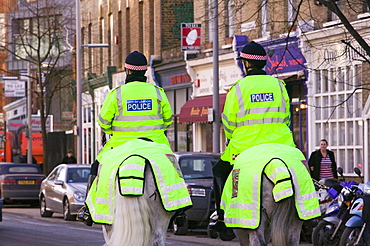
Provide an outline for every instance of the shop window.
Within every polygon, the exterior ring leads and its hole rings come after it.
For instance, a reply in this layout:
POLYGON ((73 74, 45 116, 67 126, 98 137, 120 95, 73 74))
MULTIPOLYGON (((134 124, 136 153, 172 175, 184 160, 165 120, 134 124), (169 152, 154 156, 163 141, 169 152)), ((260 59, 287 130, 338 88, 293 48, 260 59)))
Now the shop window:
POLYGON ((322 82, 323 78, 322 79, 324 71, 320 71, 322 72, 316 72, 316 76, 317 74, 316 78, 317 78, 315 83, 316 87, 315 85, 316 91, 315 89, 316 94, 319 93, 321 93, 321 80, 322 82))
POLYGON ((318 89, 317 93, 323 93, 327 92, 328 76, 328 71, 326 70, 322 70, 321 72, 320 83, 319 83, 320 85, 318 89))
POLYGON ((353 173, 353 167, 362 161, 361 157, 363 153, 362 146, 364 141, 363 136, 363 124, 361 119, 362 113, 362 90, 354 90, 356 86, 362 83, 361 70, 361 65, 348 66, 332 68, 328 70, 323 70, 319 71, 319 77, 316 76, 316 86, 313 87, 314 95, 313 103, 315 107, 313 117, 315 117, 315 124, 317 136, 315 140, 316 148, 318 148, 319 139, 324 138, 328 140, 330 149, 335 152, 338 166, 344 167, 345 173, 353 173))
POLYGON ((329 110, 330 111, 333 109, 328 107, 329 103, 328 96, 323 96, 322 99, 323 100, 322 103, 322 118, 324 119, 328 119, 329 114, 329 110))
POLYGON ((347 124, 347 129, 346 129, 348 132, 348 138, 346 142, 347 145, 353 145, 354 141, 353 140, 354 134, 353 136, 354 132, 354 128, 353 123, 352 121, 348 121, 347 124))
MULTIPOLYGON (((356 136, 356 140, 355 145, 359 146, 363 144, 363 134, 357 134, 356 136)), ((363 122, 360 120, 356 122, 357 124, 357 132, 362 133, 363 133, 363 122)))

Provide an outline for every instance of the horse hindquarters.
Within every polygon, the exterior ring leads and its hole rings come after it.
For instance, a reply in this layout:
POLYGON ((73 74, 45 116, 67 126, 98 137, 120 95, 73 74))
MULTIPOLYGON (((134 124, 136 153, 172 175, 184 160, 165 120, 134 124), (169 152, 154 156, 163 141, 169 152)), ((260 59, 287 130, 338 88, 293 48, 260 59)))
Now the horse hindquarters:
POLYGON ((173 213, 171 212, 166 212, 163 207, 159 196, 157 192, 151 169, 147 167, 145 173, 145 188, 143 196, 122 196, 116 188, 116 205, 114 222, 112 226, 103 226, 106 245, 111 246, 164 246, 165 242, 168 225, 173 213))
POLYGON ((272 195, 273 183, 263 175, 262 182, 262 192, 261 196, 262 210, 260 216, 260 224, 258 228, 254 230, 246 229, 236 229, 235 232, 239 240, 241 246, 267 246, 271 241, 273 246, 298 246, 300 239, 300 233, 303 222, 299 218, 295 206, 295 201, 294 197, 282 200, 278 203, 275 202, 272 195))
POLYGON ((273 212, 271 216, 271 227, 272 245, 277 246, 298 246, 300 241, 300 234, 303 222, 303 221, 299 219, 297 211, 295 205, 295 197, 291 197, 281 201, 277 203, 273 212))
POLYGON ((237 236, 241 246, 266 246, 271 238, 270 217, 274 210, 275 204, 272 194, 273 185, 264 175, 262 179, 263 185, 262 193, 261 195, 262 211, 260 215, 260 224, 258 228, 253 230, 251 229, 238 229, 234 230, 237 236))

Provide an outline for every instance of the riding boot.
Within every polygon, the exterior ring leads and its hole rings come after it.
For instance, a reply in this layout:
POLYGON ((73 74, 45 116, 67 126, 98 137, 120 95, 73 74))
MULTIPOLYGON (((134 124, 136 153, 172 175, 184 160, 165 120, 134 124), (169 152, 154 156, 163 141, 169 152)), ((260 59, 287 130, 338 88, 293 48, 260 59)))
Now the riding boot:
POLYGON ((227 228, 224 222, 224 209, 223 211, 220 207, 221 197, 224 185, 224 182, 222 178, 220 177, 214 176, 213 180, 213 184, 215 200, 217 215, 217 219, 216 221, 212 221, 209 223, 209 227, 210 229, 214 229, 219 232, 223 232, 228 229, 227 228))
MULTIPOLYGON (((77 220, 81 221, 88 226, 92 226, 93 222, 92 218, 87 206, 85 205, 81 207, 77 214, 77 220)), ((96 177, 96 175, 89 175, 87 185, 86 191, 86 195, 85 197, 87 198, 88 193, 94 180, 96 177)))
POLYGON ((183 227, 185 223, 187 218, 185 212, 186 209, 180 209, 176 212, 175 217, 175 222, 178 227, 183 227))

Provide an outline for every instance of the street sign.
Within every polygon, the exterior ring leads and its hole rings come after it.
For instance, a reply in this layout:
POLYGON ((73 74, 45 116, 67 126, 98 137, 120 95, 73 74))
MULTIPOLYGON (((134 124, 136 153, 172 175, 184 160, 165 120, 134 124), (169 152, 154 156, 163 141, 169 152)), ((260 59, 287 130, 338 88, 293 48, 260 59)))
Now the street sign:
POLYGON ((26 95, 25 91, 26 91, 25 83, 24 81, 16 80, 6 80, 4 84, 4 93, 5 97, 25 97, 26 95))
POLYGON ((181 26, 181 46, 183 51, 188 50, 194 50, 201 49, 201 24, 193 23, 182 23, 181 26))

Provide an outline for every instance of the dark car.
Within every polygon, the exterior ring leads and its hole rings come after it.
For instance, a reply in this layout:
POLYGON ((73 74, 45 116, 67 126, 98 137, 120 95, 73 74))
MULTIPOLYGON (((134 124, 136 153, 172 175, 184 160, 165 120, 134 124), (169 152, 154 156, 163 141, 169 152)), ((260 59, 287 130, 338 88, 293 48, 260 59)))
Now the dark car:
POLYGON ((45 177, 39 165, 38 164, 16 163, 0 163, 0 198, 3 199, 4 204, 21 203, 27 203, 33 206, 38 206, 39 202, 38 195, 40 188, 41 183, 45 177))
POLYGON ((174 221, 172 223, 174 235, 186 235, 188 228, 192 229, 199 228, 207 228, 211 214, 215 211, 215 202, 213 192, 213 179, 212 168, 219 159, 219 154, 202 152, 176 152, 175 154, 181 169, 193 203, 193 207, 186 211, 187 220, 184 225, 180 227, 176 225, 174 221))
POLYGON ((0 223, 2 220, 2 213, 3 201, 4 200, 0 199, 0 223))
POLYGON ((43 217, 51 217, 53 213, 62 213, 65 220, 75 220, 77 212, 84 204, 88 179, 90 172, 90 165, 68 164, 61 164, 54 168, 44 181, 42 182, 39 195, 41 205, 40 208, 40 215, 43 217))

